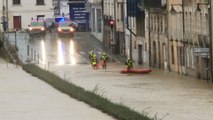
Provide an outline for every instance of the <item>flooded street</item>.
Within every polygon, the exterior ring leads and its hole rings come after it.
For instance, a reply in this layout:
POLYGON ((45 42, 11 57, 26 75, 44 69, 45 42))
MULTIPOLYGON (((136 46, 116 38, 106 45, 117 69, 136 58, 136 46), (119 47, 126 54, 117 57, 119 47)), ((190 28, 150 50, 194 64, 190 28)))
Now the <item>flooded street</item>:
POLYGON ((44 82, 35 77, 34 77, 27 73, 20 67, 17 68, 14 64, 6 64, 6 62, 2 62, 2 60, 0 57, 0 83, 1 81, 0 88, 0 119, 3 120, 116 120, 108 115, 84 103, 72 98, 69 96, 60 92, 44 82))
MULTIPOLYGON (((23 60, 30 58, 36 63, 45 69, 51 71, 65 80, 89 90, 96 92, 96 93, 108 98, 114 102, 123 104, 141 113, 143 113, 153 118, 157 117, 158 119, 167 120, 213 120, 213 92, 212 83, 206 81, 188 77, 180 76, 176 73, 155 70, 149 74, 137 75, 132 74, 128 75, 121 74, 120 71, 125 68, 124 64, 119 62, 111 61, 107 70, 93 70, 89 64, 88 55, 89 57, 89 51, 94 50, 100 58, 100 53, 104 50, 103 46, 92 38, 89 33, 79 33, 72 39, 60 39, 48 34, 44 40, 39 39, 25 40, 19 41, 19 53, 22 57, 24 56, 23 60)), ((136 67, 143 67, 141 66, 133 65, 136 67)))
POLYGON ((100 94, 114 102, 121 103, 130 107, 134 109, 139 112, 145 113, 154 118, 155 116, 159 119, 163 118, 163 120, 212 120, 213 116, 213 93, 212 84, 205 81, 198 80, 191 78, 178 76, 177 74, 173 73, 164 72, 156 70, 149 74, 143 75, 123 75, 118 72, 124 67, 115 63, 110 63, 108 70, 92 70, 90 65, 63 66, 51 66, 50 70, 65 79, 88 90, 94 90, 99 94, 100 94))

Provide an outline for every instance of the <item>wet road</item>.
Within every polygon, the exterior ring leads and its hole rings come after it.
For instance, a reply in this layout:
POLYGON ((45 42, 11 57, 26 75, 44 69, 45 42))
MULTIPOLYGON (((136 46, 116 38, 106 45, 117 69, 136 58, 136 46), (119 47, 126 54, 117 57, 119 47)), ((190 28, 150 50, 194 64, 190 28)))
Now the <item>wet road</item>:
POLYGON ((90 65, 88 63, 88 51, 95 49, 96 53, 100 53, 102 48, 99 43, 94 43, 90 34, 84 33, 77 33, 73 39, 59 39, 48 34, 45 40, 37 39, 30 40, 27 44, 29 47, 29 57, 46 67, 48 64, 48 69, 65 79, 88 90, 93 90, 98 87, 97 92, 104 95, 114 102, 122 103, 140 112, 146 113, 152 117, 157 116, 158 119, 163 118, 163 120, 213 120, 213 93, 212 84, 205 81, 197 80, 193 78, 181 77, 174 73, 170 73, 156 70, 150 74, 144 75, 120 75, 119 70, 123 69, 123 66, 115 62, 110 62, 108 70, 92 70, 90 65))
MULTIPOLYGON (((4 61, 0 59, 0 72, 3 74, 0 74, 1 82, 0 87, 1 91, 0 94, 1 98, 0 103, 0 119, 5 120, 69 120, 116 120, 108 115, 82 102, 76 100, 56 90, 42 81, 37 78, 30 75, 23 71, 21 67, 16 68, 14 65, 10 64, 9 65, 4 61)), ((44 67, 47 67, 47 63, 49 63, 51 67, 53 65, 60 66, 75 66, 78 64, 84 64, 89 65, 84 57, 86 51, 79 51, 78 48, 75 48, 76 40, 70 39, 58 39, 53 36, 47 35, 45 39, 37 38, 28 40, 28 38, 24 33, 20 33, 16 38, 18 48, 19 56, 24 60, 30 59, 35 62, 44 67)), ((15 41, 13 34, 7 35, 14 45, 15 41)))
POLYGON ((84 64, 89 63, 88 57, 91 50, 94 50, 98 56, 99 58, 102 51, 102 49, 106 49, 100 43, 95 41, 93 37, 88 33, 75 33, 74 37, 73 38, 69 38, 63 37, 59 38, 55 33, 49 33, 45 36, 47 37, 42 38, 38 36, 33 38, 29 38, 28 36, 23 33, 18 33, 16 36, 13 34, 8 35, 10 40, 14 45, 15 43, 15 37, 16 39, 17 45, 19 49, 19 54, 21 58, 22 58, 24 62, 28 59, 32 60, 33 61, 42 65, 55 64, 62 65, 67 64, 65 65, 84 64))

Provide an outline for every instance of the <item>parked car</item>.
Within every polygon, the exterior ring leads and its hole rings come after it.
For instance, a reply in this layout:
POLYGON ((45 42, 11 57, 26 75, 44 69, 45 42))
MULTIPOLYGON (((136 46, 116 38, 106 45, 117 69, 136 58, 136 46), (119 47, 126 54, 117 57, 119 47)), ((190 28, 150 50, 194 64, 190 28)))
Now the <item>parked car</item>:
POLYGON ((57 32, 59 37, 65 36, 72 37, 73 37, 75 30, 74 26, 73 26, 71 21, 63 21, 65 22, 60 22, 58 23, 58 27, 57 32))
POLYGON ((46 25, 44 20, 32 20, 29 26, 28 31, 28 32, 30 36, 38 35, 45 36, 46 34, 46 25))

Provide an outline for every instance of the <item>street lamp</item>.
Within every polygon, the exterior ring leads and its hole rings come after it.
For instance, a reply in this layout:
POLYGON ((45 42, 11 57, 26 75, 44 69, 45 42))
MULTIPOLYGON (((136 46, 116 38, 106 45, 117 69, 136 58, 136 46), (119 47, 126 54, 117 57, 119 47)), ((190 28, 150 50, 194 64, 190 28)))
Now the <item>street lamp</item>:
MULTIPOLYGON (((201 12, 202 11, 200 7, 200 5, 204 5, 208 7, 208 16, 209 30, 209 41, 210 43, 209 48, 209 52, 210 58, 209 56, 210 60, 210 76, 213 83, 213 69, 212 71, 213 67, 213 63, 212 60, 213 56, 212 52, 213 54, 212 49, 212 17, 211 4, 211 0, 208 0, 208 3, 197 3, 196 12, 201 12)), ((207 81, 208 79, 208 69, 209 71, 208 66, 208 57, 207 60, 207 81)))

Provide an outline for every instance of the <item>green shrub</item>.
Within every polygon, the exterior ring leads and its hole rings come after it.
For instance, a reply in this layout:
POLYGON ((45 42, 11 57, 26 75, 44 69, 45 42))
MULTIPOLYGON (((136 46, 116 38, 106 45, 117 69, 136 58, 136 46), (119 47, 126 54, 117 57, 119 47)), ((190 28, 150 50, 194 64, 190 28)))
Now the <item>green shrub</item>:
POLYGON ((61 78, 50 72, 42 69, 37 66, 30 64, 26 64, 28 65, 23 65, 23 69, 27 72, 37 77, 51 85, 55 88, 64 93, 65 93, 70 96, 86 103, 93 107, 98 109, 105 113, 109 114, 110 115, 119 120, 154 120, 144 115, 143 115, 123 105, 110 102, 108 99, 101 96, 91 91, 87 91, 84 89, 66 81, 61 79, 61 78))

